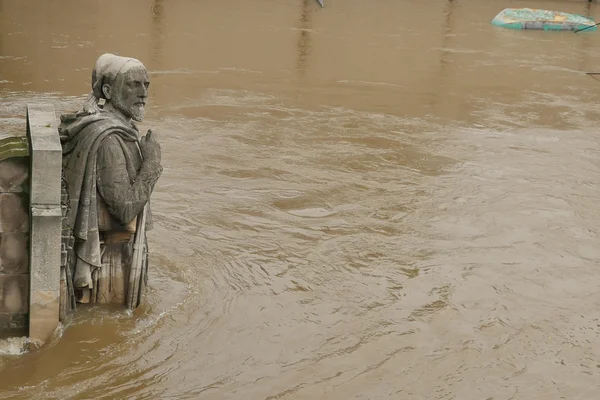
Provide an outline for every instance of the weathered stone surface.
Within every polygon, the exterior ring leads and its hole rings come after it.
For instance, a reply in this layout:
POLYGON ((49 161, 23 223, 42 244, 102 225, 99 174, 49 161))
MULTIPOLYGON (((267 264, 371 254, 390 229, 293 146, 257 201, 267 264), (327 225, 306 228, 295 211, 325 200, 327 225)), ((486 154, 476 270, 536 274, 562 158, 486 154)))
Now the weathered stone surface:
POLYGON ((29 284, 28 279, 28 275, 10 275, 0 274, 0 314, 23 314, 28 312, 28 290, 29 284))
POLYGON ((10 158, 0 162, 0 192, 22 192, 25 190, 29 190, 25 187, 28 183, 29 171, 29 159, 25 156, 20 158, 10 158))
POLYGON ((0 273, 9 274, 23 274, 28 273, 29 260, 28 251, 28 243, 29 235, 26 233, 6 233, 4 234, 0 234, 0 273))
POLYGON ((61 192, 62 149, 57 129, 57 123, 55 115, 54 108, 50 103, 46 105, 28 105, 27 122, 27 126, 31 148, 31 190, 30 199, 32 204, 36 204, 51 205, 60 204, 61 192))
POLYGON ((24 194, 14 193, 0 193, 0 233, 27 232, 29 229, 29 219, 28 215, 26 197, 24 194))

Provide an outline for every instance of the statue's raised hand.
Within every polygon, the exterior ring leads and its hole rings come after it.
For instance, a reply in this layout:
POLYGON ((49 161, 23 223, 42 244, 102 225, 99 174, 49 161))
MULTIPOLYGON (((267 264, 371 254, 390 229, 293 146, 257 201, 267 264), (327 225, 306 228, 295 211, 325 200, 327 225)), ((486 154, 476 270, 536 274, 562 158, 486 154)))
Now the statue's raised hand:
POLYGON ((140 149, 144 160, 149 161, 155 161, 159 163, 161 162, 161 149, 156 137, 156 133, 152 132, 152 130, 148 130, 147 135, 140 140, 140 149))

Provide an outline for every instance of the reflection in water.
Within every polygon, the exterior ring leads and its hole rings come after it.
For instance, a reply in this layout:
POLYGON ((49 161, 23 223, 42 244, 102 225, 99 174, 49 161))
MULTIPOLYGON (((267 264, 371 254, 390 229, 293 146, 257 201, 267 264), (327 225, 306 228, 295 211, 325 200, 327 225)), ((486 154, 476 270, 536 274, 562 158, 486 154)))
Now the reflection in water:
MULTIPOLYGON (((585 36, 580 41, 580 54, 581 54, 580 58, 579 70, 583 70, 588 63, 587 58, 587 53, 589 50, 591 43, 590 41, 594 38, 587 35, 583 35, 585 36)), ((585 12, 582 14, 588 17, 593 17, 597 8, 598 4, 595 2, 588 1, 585 5, 585 12)))
MULTIPOLYGON (((600 64, 598 35, 498 29, 488 23, 500 9, 515 6, 515 0, 338 1, 321 10, 313 0, 286 1, 106 0, 95 2, 55 0, 45 8, 33 0, 0 0, 0 131, 24 130, 25 104, 50 101, 59 110, 77 110, 89 88, 90 69, 101 50, 136 56, 157 73, 150 90, 152 99, 144 126, 165 133, 161 137, 165 170, 153 198, 152 262, 148 303, 134 314, 84 309, 57 340, 41 350, 15 357, 18 346, 0 343, 0 399, 77 398, 344 400, 415 399, 595 399, 600 376, 598 266, 600 153, 598 86, 580 73, 600 64)), ((581 2, 558 0, 517 0, 576 13, 583 10, 581 2)), ((598 18, 596 3, 586 11, 598 18)))
POLYGON ((153 63, 153 67, 160 70, 163 67, 160 62, 162 59, 162 54, 164 43, 164 20, 163 13, 164 11, 163 0, 153 0, 151 11, 152 20, 151 35, 152 39, 150 43, 152 47, 151 59, 153 63))
POLYGON ((582 14, 588 17, 591 17, 592 15, 592 2, 593 1, 589 0, 588 1, 585 7, 585 12, 586 13, 582 14))
MULTIPOLYGON (((452 40, 453 32, 453 13, 456 3, 452 0, 447 0, 444 10, 444 20, 442 32, 442 39, 440 53, 440 68, 436 78, 438 80, 441 87, 447 84, 447 80, 450 75, 448 63, 449 65, 451 54, 448 48, 452 40)), ((441 98, 442 90, 439 91, 440 96, 436 96, 434 99, 435 104, 445 101, 442 96, 441 98)))
POLYGON ((453 0, 446 0, 443 10, 443 19, 440 27, 435 26, 435 30, 439 29, 442 37, 440 44, 434 48, 440 54, 436 64, 440 65, 432 73, 432 82, 436 82, 440 89, 430 98, 429 103, 434 110, 438 110, 447 106, 447 100, 443 94, 447 91, 453 77, 452 72, 452 63, 451 59, 453 54, 450 48, 452 43, 454 34, 453 19, 453 14, 456 4, 453 0))
POLYGON ((452 14, 456 3, 452 0, 447 0, 444 12, 444 19, 442 47, 440 59, 440 63, 441 67, 440 74, 443 76, 445 72, 444 69, 448 62, 447 58, 448 58, 449 53, 447 49, 450 40, 453 33, 452 24, 452 14))
POLYGON ((310 53, 311 40, 310 36, 311 24, 311 13, 310 6, 314 3, 309 0, 301 0, 300 10, 301 14, 298 28, 299 32, 299 35, 297 43, 297 56, 296 67, 300 81, 304 78, 307 66, 307 60, 310 53))

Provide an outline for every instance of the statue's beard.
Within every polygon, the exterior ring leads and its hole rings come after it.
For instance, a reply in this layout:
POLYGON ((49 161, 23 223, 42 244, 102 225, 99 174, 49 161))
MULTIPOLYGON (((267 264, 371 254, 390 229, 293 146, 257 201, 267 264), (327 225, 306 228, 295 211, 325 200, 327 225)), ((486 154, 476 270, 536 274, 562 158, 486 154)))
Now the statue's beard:
POLYGON ((120 98, 116 97, 112 100, 114 107, 120 111, 126 116, 138 122, 142 122, 144 118, 145 114, 145 109, 144 105, 140 104, 139 105, 135 104, 131 105, 132 106, 127 106, 120 101, 120 98))

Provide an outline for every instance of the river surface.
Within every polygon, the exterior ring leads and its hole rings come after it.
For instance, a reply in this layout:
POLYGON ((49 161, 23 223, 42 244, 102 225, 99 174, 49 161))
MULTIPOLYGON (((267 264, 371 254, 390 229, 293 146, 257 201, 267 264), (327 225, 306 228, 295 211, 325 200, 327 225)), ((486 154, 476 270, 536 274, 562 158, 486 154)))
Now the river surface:
POLYGON ((162 144, 164 171, 152 199, 156 228, 148 235, 153 250, 147 303, 132 315, 119 310, 82 309, 47 346, 20 355, 18 339, 0 342, 0 399, 324 399, 553 400, 597 399, 600 388, 600 205, 599 82, 582 72, 600 71, 600 32, 576 33, 502 30, 489 23, 504 7, 534 7, 586 14, 600 19, 600 5, 584 1, 430 0, 325 0, 325 9, 312 0, 145 1, 0 0, 0 130, 23 131, 26 103, 53 103, 57 113, 78 110, 90 88, 91 71, 98 55, 108 51, 141 59, 151 72, 150 99, 142 129, 154 128, 162 144))

